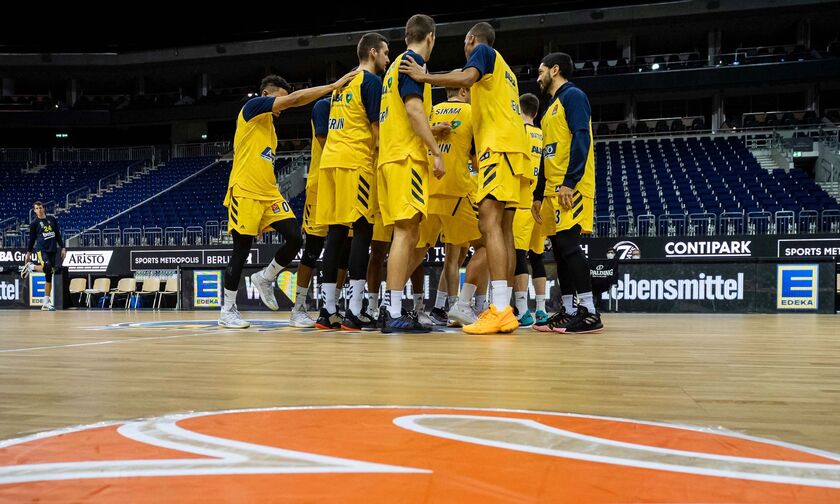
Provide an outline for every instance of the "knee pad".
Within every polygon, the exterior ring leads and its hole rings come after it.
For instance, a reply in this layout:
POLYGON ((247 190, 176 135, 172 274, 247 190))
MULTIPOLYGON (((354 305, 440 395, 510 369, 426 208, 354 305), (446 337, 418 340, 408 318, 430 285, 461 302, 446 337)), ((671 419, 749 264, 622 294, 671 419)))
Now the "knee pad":
POLYGON ((528 274, 528 266, 527 253, 526 251, 517 249, 516 251, 515 249, 516 257, 515 271, 514 273, 516 276, 524 274, 528 274))
POLYGON ((529 251, 529 261, 531 265, 532 273, 532 278, 544 278, 547 276, 544 262, 543 258, 543 254, 537 254, 532 251, 529 251))
POLYGON ((300 263, 311 268, 315 268, 324 246, 325 237, 312 236, 308 235, 307 234, 306 241, 300 263))

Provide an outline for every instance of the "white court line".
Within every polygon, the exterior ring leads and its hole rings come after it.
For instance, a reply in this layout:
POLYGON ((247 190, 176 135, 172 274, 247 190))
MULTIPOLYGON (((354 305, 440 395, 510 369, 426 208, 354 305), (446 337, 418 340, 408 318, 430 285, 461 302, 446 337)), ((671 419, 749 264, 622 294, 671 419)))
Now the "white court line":
POLYGON ((0 354, 55 349, 79 347, 112 344, 128 343, 140 341, 153 340, 171 339, 196 336, 212 334, 224 334, 225 332, 216 330, 198 333, 182 334, 166 336, 149 337, 129 338, 122 340, 110 340, 73 344, 48 346, 19 348, 11 349, 4 349, 0 350, 0 354))

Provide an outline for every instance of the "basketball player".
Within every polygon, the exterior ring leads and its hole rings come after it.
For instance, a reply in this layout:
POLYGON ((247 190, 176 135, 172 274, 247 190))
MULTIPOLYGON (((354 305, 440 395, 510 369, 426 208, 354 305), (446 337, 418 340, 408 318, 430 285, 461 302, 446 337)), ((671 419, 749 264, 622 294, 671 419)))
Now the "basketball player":
POLYGON ((479 225, 486 248, 491 281, 493 304, 472 324, 463 327, 464 331, 473 334, 488 334, 513 331, 519 326, 510 304, 512 289, 508 282, 513 279, 515 259, 512 225, 516 208, 531 208, 530 180, 533 176, 530 158, 530 147, 520 114, 518 83, 514 74, 499 52, 494 50, 495 32, 490 24, 482 22, 472 27, 465 38, 465 53, 467 60, 464 69, 446 74, 428 74, 416 62, 409 59, 401 63, 401 72, 420 82, 454 88, 469 87, 471 91, 473 122, 479 167, 479 187, 477 195, 479 210, 479 225))
POLYGON ((362 36, 357 46, 357 51, 360 73, 345 86, 333 92, 329 122, 329 133, 321 158, 316 222, 329 225, 324 254, 323 275, 324 305, 315 326, 320 329, 360 330, 374 323, 362 310, 368 262, 368 252, 372 238, 377 196, 376 180, 374 166, 379 135, 379 111, 382 83, 379 74, 383 73, 389 62, 388 40, 378 33, 369 33, 362 36), (338 316, 336 302, 336 283, 340 247, 348 235, 352 226, 353 234, 349 263, 349 305, 343 320, 338 316))
MULTIPOLYGON (((431 87, 399 73, 399 65, 391 65, 384 78, 380 116, 380 144, 378 177, 380 209, 384 226, 394 225, 394 233, 388 261, 386 282, 388 293, 384 309, 380 310, 382 332, 428 332, 432 328, 419 322, 415 312, 402 313, 402 294, 410 274, 415 269, 415 249, 418 242, 420 223, 427 213, 430 159, 427 153, 431 152, 434 177, 441 178, 445 172, 443 158, 429 124, 431 109, 431 87)), ((418 14, 411 17, 406 23, 406 38, 407 50, 395 60, 410 58, 424 65, 431 55, 435 40, 435 22, 428 16, 418 14)))
POLYGON ((52 287, 52 275, 60 264, 57 257, 60 253, 62 261, 66 254, 65 246, 57 219, 53 216, 47 216, 42 201, 37 201, 32 205, 36 218, 29 224, 29 239, 23 267, 20 274, 25 279, 32 271, 43 272, 45 276, 45 293, 41 309, 45 311, 56 311, 51 299, 52 287), (32 262, 33 257, 37 257, 38 265, 32 262))
MULTIPOLYGON (((310 165, 307 177, 306 196, 303 218, 303 229, 305 239, 297 274, 297 285, 295 303, 290 316, 290 327, 310 328, 315 326, 315 321, 306 310, 306 303, 314 270, 323 250, 325 237, 329 226, 317 224, 315 219, 317 198, 318 172, 322 150, 327 137, 329 116, 330 96, 317 101, 313 108, 311 123, 313 132, 311 142, 310 165)), ((351 238, 348 238, 342 246, 337 277, 337 285, 343 286, 346 276, 351 238)))
POLYGON ((270 75, 261 80, 260 95, 248 101, 239 113, 234 141, 234 160, 224 204, 228 209, 228 230, 233 238, 233 251, 224 275, 224 302, 218 324, 224 328, 246 328, 251 325, 242 318, 236 307, 236 295, 243 268, 255 236, 270 229, 278 231, 284 237, 284 242, 269 265, 251 276, 252 284, 256 286, 264 304, 272 310, 278 309, 274 291, 275 280, 282 268, 290 262, 300 248, 302 240, 299 227, 290 207, 279 191, 274 171, 274 150, 278 144, 273 120, 284 110, 305 105, 343 85, 357 75, 359 71, 352 71, 333 84, 300 90, 290 93, 291 87, 284 79, 276 75, 270 75))
MULTIPOLYGON (((543 258, 545 237, 541 225, 537 225, 530 209, 517 209, 513 224, 516 259, 514 297, 521 327, 531 326, 535 323, 544 324, 548 318, 545 308, 546 273, 543 258), (533 315, 528 306, 528 285, 529 281, 528 266, 530 262, 536 299, 536 311, 533 315)), ((522 115, 531 146, 531 157, 534 177, 531 188, 533 191, 541 163, 543 136, 540 128, 534 126, 534 120, 539 110, 539 100, 535 94, 527 93, 519 97, 522 115)))
POLYGON ((541 90, 550 97, 548 106, 542 118, 544 169, 534 193, 533 215, 542 222, 544 232, 551 238, 562 296, 563 307, 544 326, 535 326, 536 330, 566 333, 583 333, 599 331, 603 326, 594 305, 588 261, 580 247, 581 234, 590 234, 593 230, 595 178, 594 146, 592 136, 590 105, 586 94, 569 81, 574 69, 572 59, 568 54, 557 52, 544 57, 539 67, 538 82, 541 90), (573 300, 576 294, 579 300, 578 306, 574 307, 573 300))
POLYGON ((463 324, 475 322, 475 314, 468 306, 458 305, 459 269, 466 256, 468 246, 472 244, 476 251, 467 269, 482 268, 485 252, 478 225, 477 208, 472 199, 475 185, 469 170, 475 154, 469 88, 447 88, 447 100, 432 107, 432 128, 443 156, 444 165, 448 167, 445 175, 440 179, 431 179, 428 206, 428 218, 421 223, 418 247, 422 248, 422 255, 440 239, 445 248, 445 258, 434 307, 429 318, 437 325, 449 325, 449 315, 445 309, 447 301, 453 314, 453 321, 463 324))

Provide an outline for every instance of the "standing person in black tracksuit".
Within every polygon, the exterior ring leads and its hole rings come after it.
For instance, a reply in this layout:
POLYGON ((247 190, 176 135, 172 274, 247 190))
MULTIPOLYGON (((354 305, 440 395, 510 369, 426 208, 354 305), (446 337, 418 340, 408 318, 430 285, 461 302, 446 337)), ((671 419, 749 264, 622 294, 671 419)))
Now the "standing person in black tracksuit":
POLYGON ((41 309, 47 311, 56 310, 51 301, 52 281, 52 275, 60 264, 58 257, 59 253, 62 260, 65 256, 66 250, 57 219, 53 216, 47 216, 42 202, 37 201, 32 205, 37 218, 30 223, 30 232, 25 262, 20 275, 26 278, 31 271, 43 272, 46 278, 44 302, 41 309), (31 260, 37 258, 37 265, 31 260))

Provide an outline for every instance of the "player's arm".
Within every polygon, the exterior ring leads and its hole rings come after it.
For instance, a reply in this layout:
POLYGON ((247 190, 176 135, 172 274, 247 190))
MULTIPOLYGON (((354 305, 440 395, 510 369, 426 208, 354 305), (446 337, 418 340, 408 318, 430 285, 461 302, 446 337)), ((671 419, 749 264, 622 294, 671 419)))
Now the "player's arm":
POLYGON ((29 231, 29 239, 27 248, 27 252, 25 256, 25 261, 29 261, 30 257, 34 250, 34 245, 37 238, 37 233, 35 224, 30 224, 29 231))
POLYGON ((481 75, 477 69, 472 67, 441 74, 434 74, 426 73, 421 66, 416 63, 409 55, 401 61, 400 68, 400 72, 407 75, 418 82, 425 83, 436 86, 451 88, 468 88, 480 79, 481 75))
POLYGON ((423 141, 431 152, 434 159, 433 173, 438 178, 442 178, 445 173, 445 168, 443 164, 441 152, 438 146, 428 122, 428 118, 424 110, 422 99, 416 95, 412 95, 405 98, 405 106, 409 121, 413 130, 423 141))
POLYGON ((379 136, 380 130, 378 121, 370 123, 371 129, 372 134, 374 142, 374 151, 378 151, 379 147, 379 136))
POLYGON ((372 136, 374 141, 374 151, 378 150, 379 146, 379 121, 382 92, 382 79, 370 73, 365 73, 363 80, 360 87, 362 103, 365 109, 366 116, 370 124, 372 136))
POLYGON ((438 141, 448 136, 452 130, 452 126, 451 123, 445 122, 439 122, 431 125, 431 130, 434 136, 438 141))
POLYGON ((545 169, 544 166, 544 158, 541 156, 537 182, 533 192, 532 215, 538 224, 542 224, 541 211, 541 206, 544 195, 546 183, 545 169))
POLYGON ((57 244, 60 248, 62 260, 65 257, 66 253, 65 245, 62 236, 60 227, 58 223, 57 219, 53 218, 52 220, 55 233, 55 239, 57 244))
POLYGON ((329 117, 330 101, 319 101, 314 105, 311 117, 315 138, 322 150, 327 140, 329 117))
POLYGON ((411 56, 407 56, 401 63, 400 72, 408 75, 419 82, 450 88, 468 88, 481 79, 485 74, 492 73, 495 63, 496 51, 484 44, 480 44, 475 47, 463 69, 441 74, 427 74, 422 66, 418 65, 411 56))
POLYGON ((563 103, 566 119, 569 129, 572 134, 568 167, 558 195, 559 203, 566 209, 572 208, 572 196, 575 188, 584 175, 589 152, 592 147, 589 131, 591 112, 588 101, 581 91, 575 89, 570 91, 564 98, 563 103))
POLYGON ((299 90, 285 96, 275 97, 272 109, 273 114, 278 114, 283 110, 306 105, 326 94, 331 92, 343 86, 359 73, 358 69, 348 73, 334 83, 326 85, 313 87, 299 90))

